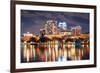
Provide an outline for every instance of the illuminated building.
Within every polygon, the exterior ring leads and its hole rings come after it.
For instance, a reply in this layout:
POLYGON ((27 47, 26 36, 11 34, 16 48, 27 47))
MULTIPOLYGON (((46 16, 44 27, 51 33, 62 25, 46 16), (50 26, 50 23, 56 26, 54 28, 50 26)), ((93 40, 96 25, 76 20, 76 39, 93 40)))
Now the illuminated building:
POLYGON ((72 34, 72 36, 80 36, 81 34, 82 27, 80 26, 76 26, 71 28, 72 34))
POLYGON ((52 20, 48 20, 45 25, 44 27, 46 34, 57 34, 58 33, 57 22, 57 21, 52 20))
POLYGON ((62 29, 63 30, 67 30, 67 23, 63 21, 64 22, 59 22, 58 25, 58 27, 62 29))
POLYGON ((64 30, 62 31, 58 34, 62 34, 64 36, 69 36, 73 33, 69 30, 64 30))
POLYGON ((31 36, 32 38, 33 34, 29 32, 23 34, 24 38, 26 36, 31 36))
POLYGON ((47 23, 43 26, 44 27, 40 29, 40 35, 38 36, 29 32, 23 34, 22 38, 20 39, 24 41, 21 41, 22 45, 21 48, 24 60, 22 58, 23 62, 22 60, 23 63, 25 59, 25 62, 40 62, 57 61, 61 61, 74 60, 89 59, 89 48, 90 48, 88 44, 89 44, 89 36, 90 38, 89 34, 82 34, 81 31, 82 30, 81 26, 77 26, 70 28, 72 29, 67 29, 67 24, 64 22, 59 22, 58 26, 57 23, 57 21, 51 20, 49 20, 45 22, 47 23), (82 41, 77 41, 78 40, 84 40, 82 41), (77 37, 77 40, 76 39, 77 37))
POLYGON ((32 36, 33 38, 33 34, 29 32, 25 33, 24 33, 22 37, 23 42, 24 41, 28 41, 32 36))

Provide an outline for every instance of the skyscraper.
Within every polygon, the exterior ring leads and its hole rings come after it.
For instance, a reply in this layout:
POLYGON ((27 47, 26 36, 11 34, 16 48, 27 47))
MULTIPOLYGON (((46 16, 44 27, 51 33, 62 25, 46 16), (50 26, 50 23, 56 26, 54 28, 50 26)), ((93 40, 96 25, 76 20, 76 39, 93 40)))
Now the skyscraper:
POLYGON ((58 25, 58 27, 62 29, 63 30, 67 30, 67 23, 63 21, 64 22, 59 22, 58 25))
POLYGON ((52 20, 48 20, 45 25, 44 27, 46 34, 57 34, 58 33, 57 22, 57 21, 52 20))
POLYGON ((80 36, 82 28, 81 26, 76 26, 71 28, 72 34, 74 36, 80 36))

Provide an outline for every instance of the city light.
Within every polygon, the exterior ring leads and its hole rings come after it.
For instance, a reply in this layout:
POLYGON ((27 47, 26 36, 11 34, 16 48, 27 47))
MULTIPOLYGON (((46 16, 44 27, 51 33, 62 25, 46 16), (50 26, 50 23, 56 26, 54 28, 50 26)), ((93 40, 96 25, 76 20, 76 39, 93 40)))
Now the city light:
POLYGON ((62 28, 64 30, 68 29, 67 28, 67 23, 63 21, 64 22, 59 22, 58 25, 58 27, 62 28))
POLYGON ((82 60, 89 59, 90 46, 89 45, 89 34, 84 34, 80 31, 82 31, 82 27, 80 26, 76 26, 71 28, 70 31, 68 31, 64 29, 67 29, 67 23, 65 22, 59 22, 59 24, 57 27, 57 21, 52 20, 48 20, 50 21, 47 21, 43 28, 40 29, 40 35, 36 35, 33 33, 27 32, 29 33, 24 33, 24 34, 21 38, 22 42, 21 40, 21 62, 25 63, 30 62, 50 62, 59 61, 61 62, 73 60, 82 60), (63 30, 59 28, 58 27, 64 28, 62 29, 65 30, 66 31, 61 31, 63 30))

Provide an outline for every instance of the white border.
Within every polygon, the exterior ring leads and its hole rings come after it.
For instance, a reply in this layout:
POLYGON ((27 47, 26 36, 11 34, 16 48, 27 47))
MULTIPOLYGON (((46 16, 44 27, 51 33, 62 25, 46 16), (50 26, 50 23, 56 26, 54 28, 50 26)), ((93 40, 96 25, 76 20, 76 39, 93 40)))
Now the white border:
POLYGON ((64 7, 58 7, 44 6, 29 5, 16 5, 16 14, 15 12, 16 18, 16 69, 31 68, 47 67, 52 67, 57 66, 55 67, 60 66, 68 66, 81 65, 94 64, 94 43, 93 45, 94 39, 93 41, 94 35, 93 36, 94 32, 94 19, 93 15, 94 17, 94 13, 93 9, 78 8, 64 7), (21 20, 20 17, 21 16, 20 13, 21 15, 20 10, 22 9, 31 10, 35 10, 50 11, 56 11, 60 12, 58 11, 67 12, 79 12, 86 13, 90 13, 90 26, 91 24, 90 29, 90 60, 75 61, 71 61, 61 62, 44 62, 40 63, 42 62, 36 63, 20 63, 20 27, 21 23, 20 25, 21 20))

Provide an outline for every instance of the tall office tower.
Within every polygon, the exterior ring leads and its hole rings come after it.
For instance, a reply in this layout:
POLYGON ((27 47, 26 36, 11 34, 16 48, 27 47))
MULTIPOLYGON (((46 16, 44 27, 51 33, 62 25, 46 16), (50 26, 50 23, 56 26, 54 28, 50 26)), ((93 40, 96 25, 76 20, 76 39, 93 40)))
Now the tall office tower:
POLYGON ((46 34, 58 34, 57 21, 52 20, 48 20, 45 25, 44 27, 46 34))
POLYGON ((74 36, 79 36, 81 33, 82 27, 80 26, 76 26, 71 28, 72 34, 74 36))
POLYGON ((67 30, 67 23, 63 21, 64 22, 59 22, 58 25, 59 28, 63 30, 67 30))

